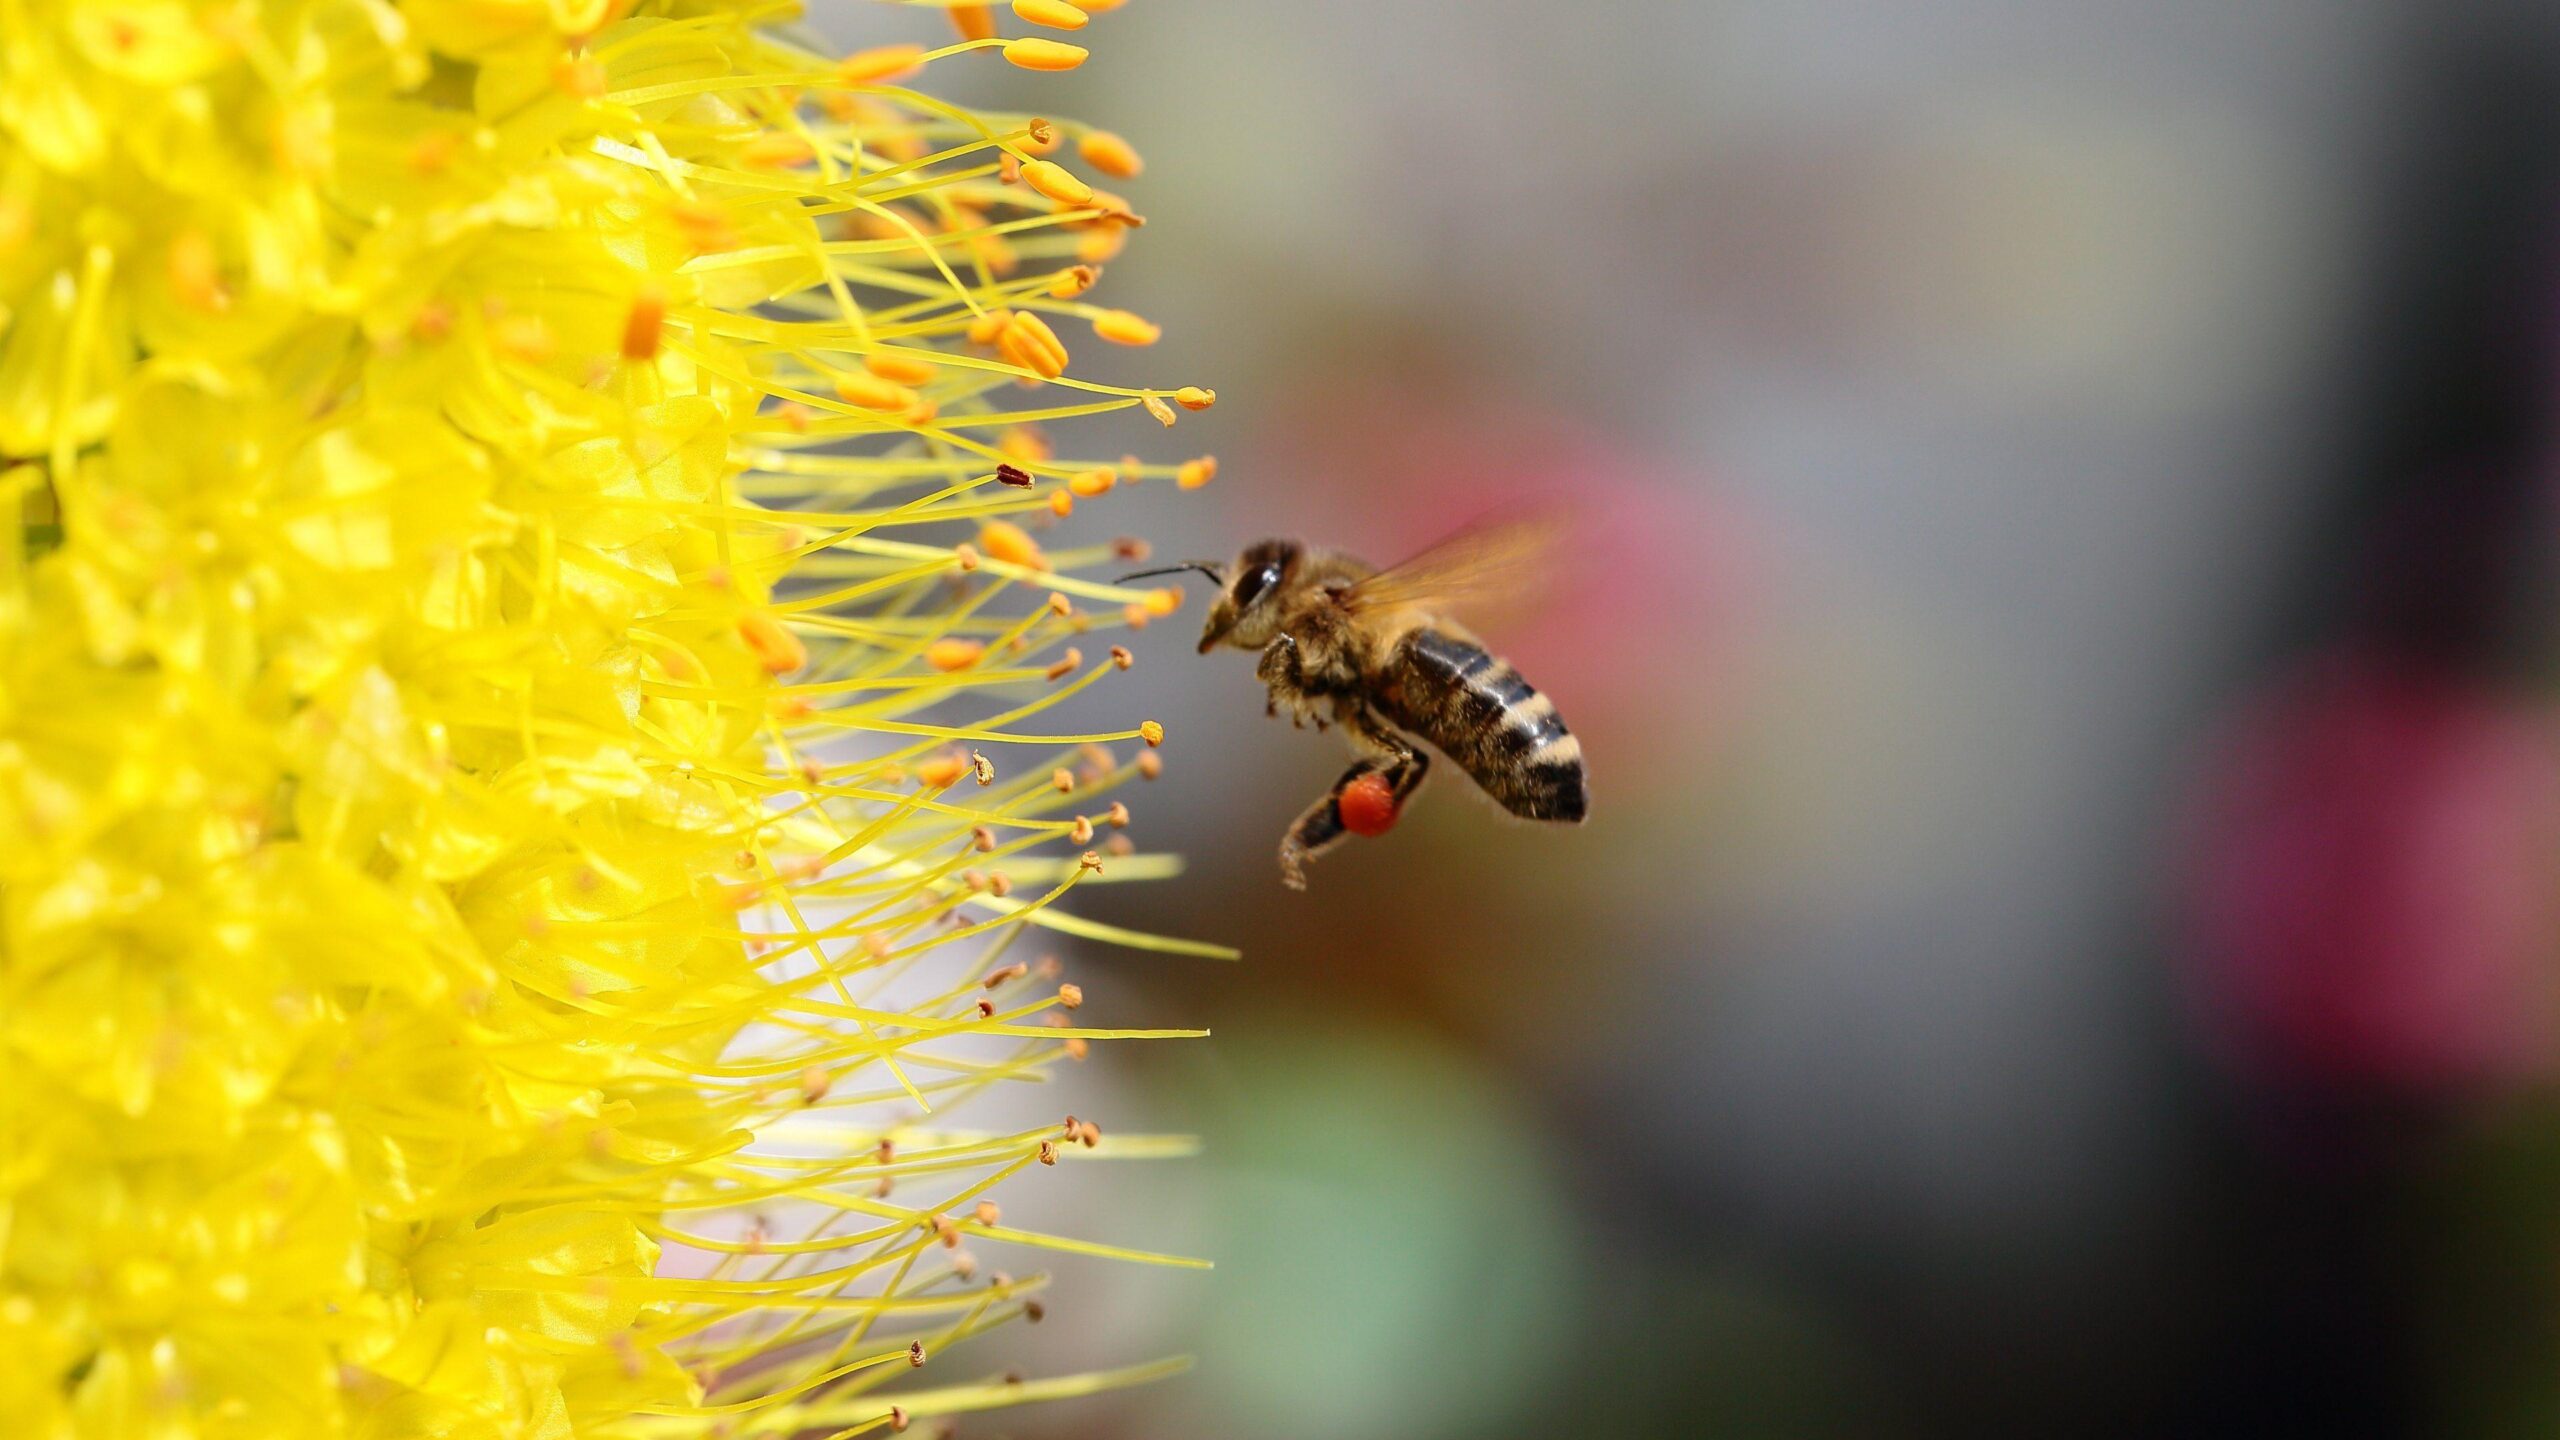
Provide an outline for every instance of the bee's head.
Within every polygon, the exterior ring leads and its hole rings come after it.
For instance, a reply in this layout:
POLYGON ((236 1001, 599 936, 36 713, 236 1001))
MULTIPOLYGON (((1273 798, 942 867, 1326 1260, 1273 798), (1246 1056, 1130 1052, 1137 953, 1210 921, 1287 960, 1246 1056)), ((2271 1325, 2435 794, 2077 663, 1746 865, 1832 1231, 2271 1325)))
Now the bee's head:
POLYGON ((1242 551, 1222 581, 1223 590, 1210 609, 1198 648, 1204 654, 1223 642, 1244 649, 1258 649, 1269 643, 1278 628, 1278 607, 1274 599, 1302 557, 1303 547, 1295 540, 1275 539, 1258 542, 1242 551))
POLYGON ((1270 642, 1279 625, 1275 596, 1298 565, 1304 547, 1291 539, 1264 540, 1246 548, 1231 565, 1223 567, 1213 562, 1195 561, 1120 577, 1122 582, 1157 575, 1195 571, 1207 576, 1222 588, 1211 608, 1197 649, 1204 654, 1223 642, 1247 649, 1258 649, 1270 642))

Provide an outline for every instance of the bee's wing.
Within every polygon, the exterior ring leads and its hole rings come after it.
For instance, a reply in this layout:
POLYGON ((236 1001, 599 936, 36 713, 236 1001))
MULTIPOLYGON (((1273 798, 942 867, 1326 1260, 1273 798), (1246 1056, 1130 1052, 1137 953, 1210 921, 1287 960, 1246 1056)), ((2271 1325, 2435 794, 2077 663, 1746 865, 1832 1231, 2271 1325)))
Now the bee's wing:
POLYGON ((1342 591, 1339 603, 1356 614, 1373 615, 1395 612, 1480 614, 1489 609, 1514 610, 1526 607, 1549 576, 1552 557, 1563 539, 1563 523, 1543 517, 1477 525, 1448 538, 1403 561, 1364 578, 1342 591))

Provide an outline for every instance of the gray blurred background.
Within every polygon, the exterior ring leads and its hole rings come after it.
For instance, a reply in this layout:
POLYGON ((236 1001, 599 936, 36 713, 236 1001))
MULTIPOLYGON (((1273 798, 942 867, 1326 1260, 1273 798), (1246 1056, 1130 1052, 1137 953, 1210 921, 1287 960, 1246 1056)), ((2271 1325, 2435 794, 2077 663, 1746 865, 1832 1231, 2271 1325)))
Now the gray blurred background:
MULTIPOLYGON (((1147 533, 1169 559, 1292 534, 1387 559, 1506 504, 1561 502, 1582 523, 1554 600, 1492 637, 1585 737, 1595 817, 1574 834, 1505 823, 1445 771, 1395 833, 1324 859, 1303 897, 1276 883, 1278 833, 1344 764, 1337 742, 1265 720, 1249 656, 1192 656, 1200 602, 1135 639, 1144 710, 1168 725, 1168 781, 1131 799, 1142 841, 1189 857, 1182 881, 1094 891, 1106 919, 1244 944, 1241 967, 1095 951, 1071 959, 1107 1022, 1213 1025, 1207 1044, 1103 1050, 1064 1080, 1105 1126, 1201 1134, 1199 1162, 1069 1168, 1006 1208, 1104 1239, 1214 1256, 1210 1276, 1071 1262, 1029 1357, 1040 1372, 1192 1351, 1200 1367, 1168 1385, 971 1423, 963 1433, 1065 1436, 2547 1434, 2560 1425, 2554 1152, 2542 1097, 2552 881, 2547 543, 2560 6, 2439 0, 1611 3, 1135 0, 1076 38, 1096 52, 1074 75, 1033 80, 972 56, 934 71, 970 99, 1073 115, 1131 137, 1149 168, 1123 189, 1150 219, 1094 297, 1166 324, 1153 350, 1097 356, 1103 376, 1216 385, 1216 410, 1109 440, 1161 460, 1217 451, 1214 486, 1089 504, 1074 526, 1147 533)), ((856 7, 821 19, 861 43, 943 37, 944 17, 856 7)))

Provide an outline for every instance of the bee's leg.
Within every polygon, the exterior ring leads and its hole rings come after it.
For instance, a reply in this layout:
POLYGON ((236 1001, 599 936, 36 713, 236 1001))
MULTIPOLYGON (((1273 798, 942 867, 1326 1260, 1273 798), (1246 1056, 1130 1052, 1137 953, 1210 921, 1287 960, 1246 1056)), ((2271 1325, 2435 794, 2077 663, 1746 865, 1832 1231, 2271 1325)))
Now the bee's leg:
POLYGON ((1304 690, 1303 654, 1295 638, 1284 631, 1274 637, 1261 653, 1256 672, 1269 691, 1266 707, 1266 716, 1276 716, 1283 704, 1289 708, 1294 725, 1302 728, 1306 720, 1308 703, 1304 690))
POLYGON ((1334 718, 1342 727, 1344 735, 1356 751, 1382 762, 1382 768, 1394 769, 1422 763, 1422 757, 1395 729, 1384 722, 1364 703, 1353 697, 1343 697, 1336 700, 1334 718))
POLYGON ((1373 774, 1382 774, 1399 809, 1419 788, 1429 771, 1429 757, 1408 745, 1363 708, 1337 710, 1336 719, 1361 748, 1383 752, 1371 758, 1363 758, 1347 770, 1318 802, 1308 808, 1292 825, 1279 848, 1284 883, 1293 889, 1305 890, 1304 864, 1337 845, 1349 833, 1339 811, 1343 792, 1356 781, 1373 774))
POLYGON ((1349 833, 1340 816, 1339 801, 1342 792, 1355 780, 1386 768, 1377 761, 1363 759, 1346 771, 1322 797, 1297 817, 1283 837, 1279 854, 1283 883, 1293 890, 1306 890, 1304 864, 1338 845, 1349 833))

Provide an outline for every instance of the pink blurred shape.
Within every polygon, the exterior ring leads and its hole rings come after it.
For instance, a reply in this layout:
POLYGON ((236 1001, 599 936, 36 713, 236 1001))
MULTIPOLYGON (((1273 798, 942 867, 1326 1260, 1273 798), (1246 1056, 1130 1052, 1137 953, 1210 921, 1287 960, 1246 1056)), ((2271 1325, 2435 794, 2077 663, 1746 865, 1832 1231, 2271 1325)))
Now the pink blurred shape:
POLYGON ((1286 428, 1300 451, 1292 468, 1309 477, 1332 509, 1358 515, 1359 533, 1328 538, 1389 564, 1475 522, 1530 518, 1564 523, 1551 578, 1531 602, 1483 620, 1493 644, 1568 708, 1576 722, 1671 723, 1685 733, 1710 728, 1696 691, 1717 692, 1734 678, 1764 578, 1764 546, 1749 517, 1702 476, 1667 473, 1559 409, 1493 381, 1458 381, 1381 393, 1378 387, 1319 385, 1296 397, 1306 421, 1286 428))
POLYGON ((2560 892, 2560 768, 2543 717, 2519 697, 2431 666, 2345 649, 2319 656, 2244 707, 2201 791, 2185 877, 2201 997, 2220 1038, 2249 1079, 2273 1088, 2424 1102, 2484 1099, 2515 1088, 2548 1068, 2556 890, 2560 892))

